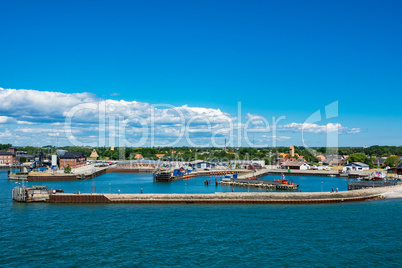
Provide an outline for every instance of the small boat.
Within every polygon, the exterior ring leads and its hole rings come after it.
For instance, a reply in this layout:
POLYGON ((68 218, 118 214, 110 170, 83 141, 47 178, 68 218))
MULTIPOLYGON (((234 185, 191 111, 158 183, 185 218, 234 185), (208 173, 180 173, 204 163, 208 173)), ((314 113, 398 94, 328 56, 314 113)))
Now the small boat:
POLYGON ((237 179, 237 174, 227 174, 223 177, 226 178, 233 179, 237 179))
POLYGON ((385 173, 383 171, 377 170, 378 171, 374 171, 371 175, 372 180, 379 181, 384 180, 386 177, 385 173))
POLYGON ((281 184, 288 184, 287 178, 286 180, 284 173, 283 175, 282 173, 281 178, 282 179, 276 179, 275 181, 281 182, 281 184))
POLYGON ((274 181, 287 181, 284 174, 282 174, 281 177, 281 179, 277 179, 274 181))
POLYGON ((380 164, 379 166, 379 161, 377 163, 378 165, 378 169, 372 173, 371 174, 370 176, 372 180, 378 181, 385 180, 386 178, 386 174, 382 171, 379 169, 380 164))

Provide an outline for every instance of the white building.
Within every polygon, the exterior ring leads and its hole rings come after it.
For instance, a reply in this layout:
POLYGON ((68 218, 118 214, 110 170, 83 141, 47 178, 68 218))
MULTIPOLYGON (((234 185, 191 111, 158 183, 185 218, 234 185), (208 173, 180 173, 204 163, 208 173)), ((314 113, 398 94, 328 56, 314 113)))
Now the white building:
POLYGON ((310 167, 307 163, 300 161, 286 161, 281 164, 281 166, 282 168, 287 169, 305 170, 311 169, 310 168, 310 167))
POLYGON ((263 160, 230 160, 230 165, 239 165, 241 166, 252 165, 256 164, 262 167, 265 166, 265 161, 263 160))
POLYGON ((369 170, 369 165, 359 162, 353 162, 349 164, 344 166, 343 169, 344 172, 353 171, 362 171, 369 170))

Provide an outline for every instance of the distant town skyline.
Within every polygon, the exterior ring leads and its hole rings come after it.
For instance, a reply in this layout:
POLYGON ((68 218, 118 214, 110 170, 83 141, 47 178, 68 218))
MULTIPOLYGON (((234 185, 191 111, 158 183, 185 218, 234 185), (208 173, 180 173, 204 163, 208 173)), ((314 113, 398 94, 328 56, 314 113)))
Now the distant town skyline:
MULTIPOLYGON (((180 126, 176 112, 182 113, 186 124, 191 123, 184 134, 197 145, 207 147, 212 135, 215 143, 222 147, 226 138, 233 147, 242 139, 241 146, 249 146, 244 138, 228 133, 229 129, 244 128, 247 121, 249 129, 262 129, 260 118, 268 119, 271 131, 256 132, 248 137, 255 145, 262 144, 281 146, 328 146, 328 133, 341 146, 402 145, 402 116, 398 102, 401 96, 402 50, 401 18, 399 13, 402 3, 395 1, 378 2, 374 1, 257 1, 247 2, 219 1, 180 1, 173 3, 162 1, 128 2, 112 5, 106 2, 94 3, 74 1, 49 3, 24 1, 1 3, 2 22, 0 26, 3 38, 0 47, 0 142, 16 145, 69 145, 72 135, 79 144, 117 145, 113 142, 120 136, 121 125, 119 120, 128 124, 127 145, 134 144, 144 128, 140 121, 151 123, 150 107, 157 106, 154 129, 149 129, 149 135, 154 134, 156 145, 168 144, 180 135, 180 126), (99 137, 99 118, 90 112, 77 113, 71 120, 70 132, 66 133, 66 117, 72 108, 86 103, 115 105, 115 110, 106 112, 105 137, 99 137), (337 115, 328 117, 326 107, 336 102, 337 115), (309 118, 318 111, 322 114, 319 121, 309 118), (127 122, 130 116, 138 116, 141 120, 127 122), (273 130, 274 121, 282 118, 273 130)), ((176 145, 191 145, 185 139, 176 145)), ((142 146, 152 146, 149 140, 142 146)))

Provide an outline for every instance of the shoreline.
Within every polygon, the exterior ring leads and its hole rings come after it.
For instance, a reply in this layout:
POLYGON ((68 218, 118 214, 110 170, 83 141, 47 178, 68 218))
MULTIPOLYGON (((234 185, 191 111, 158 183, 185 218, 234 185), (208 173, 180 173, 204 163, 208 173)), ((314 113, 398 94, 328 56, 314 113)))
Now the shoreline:
MULTIPOLYGON (((219 177, 223 177, 227 174, 238 174, 238 179, 259 178, 267 176, 277 175, 294 176, 312 176, 333 177, 337 177, 349 179, 358 178, 368 178, 369 173, 362 171, 358 171, 345 174, 344 173, 340 173, 336 170, 327 171, 321 170, 292 170, 290 171, 282 169, 263 169, 256 171, 241 169, 223 169, 219 170, 199 171, 194 174, 188 174, 186 175, 198 177, 202 176, 219 177)), ((68 174, 64 173, 32 172, 28 174, 9 174, 9 180, 40 181, 70 181, 91 179, 107 173, 134 173, 155 174, 156 169, 140 168, 127 168, 105 167, 100 168, 96 167, 86 166, 73 170, 73 173, 68 174)), ((172 174, 168 181, 181 180, 186 178, 185 176, 179 175, 174 176, 172 174)), ((394 180, 396 178, 389 178, 390 180, 394 180)))

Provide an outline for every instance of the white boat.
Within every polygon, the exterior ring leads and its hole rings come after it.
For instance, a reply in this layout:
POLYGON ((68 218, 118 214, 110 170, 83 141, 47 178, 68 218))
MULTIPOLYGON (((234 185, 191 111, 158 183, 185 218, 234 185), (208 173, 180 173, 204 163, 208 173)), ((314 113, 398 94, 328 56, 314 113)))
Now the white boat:
POLYGON ((370 176, 372 180, 384 180, 386 178, 386 174, 382 171, 378 170, 376 172, 375 170, 372 174, 371 172, 371 176, 370 176))

